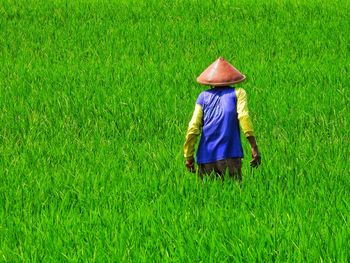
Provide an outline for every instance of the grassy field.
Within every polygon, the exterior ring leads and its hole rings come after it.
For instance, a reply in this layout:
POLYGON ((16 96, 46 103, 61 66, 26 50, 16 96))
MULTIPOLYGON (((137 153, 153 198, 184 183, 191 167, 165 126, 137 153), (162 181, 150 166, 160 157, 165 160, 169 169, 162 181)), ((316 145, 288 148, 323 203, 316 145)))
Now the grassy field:
POLYGON ((350 262, 350 88, 350 1, 297 0, 239 1, 125 1, 23 1, 0 0, 0 261, 9 262, 25 261, 148 262, 156 261, 195 262, 286 262, 350 262), (252 173, 249 168, 250 153, 248 143, 244 141, 243 181, 241 185, 229 180, 224 183, 210 180, 198 181, 196 176, 185 171, 182 148, 186 131, 198 94, 205 88, 195 82, 196 77, 218 56, 223 56, 248 77, 241 85, 249 94, 249 106, 264 164, 252 173))

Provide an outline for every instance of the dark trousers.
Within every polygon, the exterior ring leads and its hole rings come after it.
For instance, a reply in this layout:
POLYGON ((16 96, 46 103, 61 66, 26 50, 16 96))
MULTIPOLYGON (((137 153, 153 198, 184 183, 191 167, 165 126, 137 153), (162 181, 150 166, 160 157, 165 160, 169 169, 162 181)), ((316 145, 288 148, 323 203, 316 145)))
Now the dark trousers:
POLYGON ((236 179, 240 181, 242 180, 242 171, 241 173, 242 162, 241 158, 227 158, 227 159, 216 161, 216 162, 201 164, 198 165, 199 169, 198 170, 199 176, 202 178, 206 175, 214 174, 219 177, 223 179, 226 172, 228 170, 230 177, 236 179))

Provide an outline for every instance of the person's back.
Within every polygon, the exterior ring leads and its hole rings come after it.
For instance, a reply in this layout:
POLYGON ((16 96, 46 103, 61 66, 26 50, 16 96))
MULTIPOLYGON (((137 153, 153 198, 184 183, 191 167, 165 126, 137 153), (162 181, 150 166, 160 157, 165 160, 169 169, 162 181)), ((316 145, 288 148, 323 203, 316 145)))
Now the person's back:
POLYGON ((202 106, 203 114, 203 125, 201 138, 197 152, 197 164, 213 162, 227 158, 243 158, 243 152, 240 137, 239 123, 237 117, 237 106, 236 108, 237 101, 235 88, 227 87, 215 87, 215 88, 202 92, 199 96, 196 103, 202 106))

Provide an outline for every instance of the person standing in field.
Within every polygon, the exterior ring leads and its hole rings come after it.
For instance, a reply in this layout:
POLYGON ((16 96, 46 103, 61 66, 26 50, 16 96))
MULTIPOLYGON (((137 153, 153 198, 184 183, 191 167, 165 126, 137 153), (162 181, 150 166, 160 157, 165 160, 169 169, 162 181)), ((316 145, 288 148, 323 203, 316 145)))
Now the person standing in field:
POLYGON ((203 85, 211 86, 211 89, 201 92, 197 99, 193 115, 188 127, 184 149, 185 165, 188 171, 195 172, 194 149, 197 138, 201 133, 200 140, 197 151, 198 174, 202 177, 207 174, 215 173, 222 178, 228 169, 231 178, 242 180, 242 176, 241 169, 242 165, 243 151, 241 142, 239 124, 250 144, 253 158, 249 165, 255 168, 260 165, 261 159, 249 115, 246 92, 241 88, 230 87, 230 85, 236 84, 244 81, 246 77, 224 59, 220 57, 213 63, 197 78, 197 82, 203 85))

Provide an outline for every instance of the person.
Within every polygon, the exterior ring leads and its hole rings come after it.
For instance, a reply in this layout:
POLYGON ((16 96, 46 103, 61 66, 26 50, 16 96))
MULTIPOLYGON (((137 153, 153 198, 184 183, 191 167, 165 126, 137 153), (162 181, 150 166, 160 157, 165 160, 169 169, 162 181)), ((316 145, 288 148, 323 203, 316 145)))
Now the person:
POLYGON ((184 146, 185 165, 188 171, 196 173, 194 157, 195 146, 198 135, 202 135, 201 136, 197 151, 198 174, 202 178, 206 175, 213 173, 222 178, 228 169, 230 177, 238 180, 242 180, 242 174, 241 170, 242 164, 243 152, 240 135, 239 125, 251 146, 252 158, 250 165, 255 168, 261 164, 261 159, 248 110, 247 97, 245 90, 241 88, 230 87, 233 85, 244 81, 246 77, 242 74, 222 57, 218 57, 197 79, 197 82, 203 85, 211 86, 211 88, 200 93, 197 99, 192 119, 189 123, 184 146))

